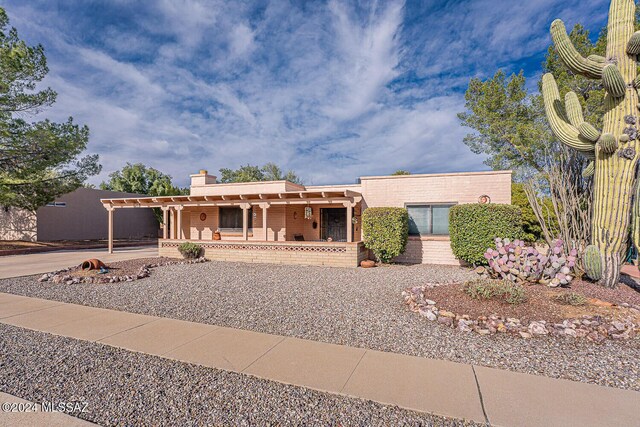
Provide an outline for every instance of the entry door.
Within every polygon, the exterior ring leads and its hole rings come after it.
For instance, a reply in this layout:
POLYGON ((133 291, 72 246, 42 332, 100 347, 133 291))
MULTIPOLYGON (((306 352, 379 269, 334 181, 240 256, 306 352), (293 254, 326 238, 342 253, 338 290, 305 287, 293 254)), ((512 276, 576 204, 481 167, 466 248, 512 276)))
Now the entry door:
POLYGON ((347 234, 346 217, 346 208, 323 208, 321 211, 321 219, 322 223, 321 234, 321 238, 325 240, 331 237, 335 241, 346 241, 347 234))

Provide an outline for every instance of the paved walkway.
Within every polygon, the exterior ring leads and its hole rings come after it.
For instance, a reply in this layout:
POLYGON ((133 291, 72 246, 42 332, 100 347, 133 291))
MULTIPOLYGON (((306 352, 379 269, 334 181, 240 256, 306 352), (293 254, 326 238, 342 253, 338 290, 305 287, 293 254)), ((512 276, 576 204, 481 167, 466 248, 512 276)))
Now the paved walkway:
POLYGON ((98 258, 106 262, 109 262, 148 257, 158 257, 158 248, 154 246, 152 247, 143 247, 115 248, 113 254, 109 254, 106 249, 74 250, 63 250, 57 251, 23 255, 16 255, 0 257, 0 279, 45 273, 79 264, 86 259, 94 258, 98 258))
POLYGON ((162 357, 251 375, 276 381, 400 406, 409 409, 503 426, 639 426, 640 392, 631 391, 445 361, 363 349, 217 326, 123 312, 0 293, 0 322, 17 326, 109 345, 162 357))

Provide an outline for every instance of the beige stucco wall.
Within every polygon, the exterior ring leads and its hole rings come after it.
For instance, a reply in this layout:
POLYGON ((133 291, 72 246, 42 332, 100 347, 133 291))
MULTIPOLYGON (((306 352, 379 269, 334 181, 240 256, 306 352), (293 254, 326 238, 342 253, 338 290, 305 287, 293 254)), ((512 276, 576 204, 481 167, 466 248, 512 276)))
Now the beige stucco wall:
MULTIPOLYGON (((492 171, 484 172, 373 177, 361 177, 361 190, 366 207, 378 207, 389 206, 404 207, 408 204, 448 204, 477 203, 480 196, 488 195, 493 203, 511 204, 511 171, 492 171)), ((396 259, 397 262, 440 264, 454 264, 458 263, 451 250, 449 237, 443 236, 428 236, 422 237, 410 236, 405 253, 396 259)))
MULTIPOLYGON (((357 267, 362 259, 366 259, 367 251, 361 242, 354 242, 350 243, 344 242, 335 243, 317 242, 277 242, 212 241, 208 242, 197 242, 204 248, 204 256, 210 260, 259 263, 314 265, 320 265, 338 267, 357 267)), ((159 239, 159 256, 182 258, 177 247, 185 240, 165 240, 159 239)))
POLYGON ((0 240, 14 240, 37 241, 37 224, 36 215, 32 212, 25 210, 13 208, 9 208, 5 209, 0 207, 0 240))
MULTIPOLYGON (((80 188, 72 192, 59 197, 55 202, 66 202, 66 207, 43 206, 37 210, 37 235, 39 241, 66 240, 83 240, 104 239, 108 238, 108 214, 99 199, 104 198, 127 197, 137 196, 135 194, 84 188, 80 188)), ((114 238, 119 239, 150 237, 157 237, 159 227, 151 209, 142 209, 124 208, 114 210, 114 238)))

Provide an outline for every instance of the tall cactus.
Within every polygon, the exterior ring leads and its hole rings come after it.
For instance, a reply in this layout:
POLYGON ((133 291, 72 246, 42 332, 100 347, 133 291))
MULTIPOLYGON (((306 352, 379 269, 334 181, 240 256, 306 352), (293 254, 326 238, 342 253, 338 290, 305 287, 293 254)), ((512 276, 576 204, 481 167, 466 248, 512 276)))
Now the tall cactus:
MULTIPOLYGON (((584 58, 572 45, 562 21, 556 19, 551 25, 551 35, 559 56, 567 68, 574 73, 593 79, 600 79, 605 90, 603 128, 601 132, 585 122, 577 96, 572 91, 566 95, 564 108, 553 76, 547 73, 543 77, 542 89, 546 112, 551 128, 558 139, 566 145, 582 152, 593 160, 584 173, 585 177, 594 174, 592 243, 600 253, 602 272, 599 283, 612 289, 619 281, 621 258, 627 246, 629 228, 636 183, 636 169, 640 144, 637 128, 639 109, 637 89, 640 89, 640 78, 637 74, 636 58, 640 51, 640 32, 634 34, 635 10, 635 0, 612 0, 610 4, 605 58, 594 55, 584 58)), ((640 221, 636 220, 632 225, 635 246, 640 245, 640 221)))

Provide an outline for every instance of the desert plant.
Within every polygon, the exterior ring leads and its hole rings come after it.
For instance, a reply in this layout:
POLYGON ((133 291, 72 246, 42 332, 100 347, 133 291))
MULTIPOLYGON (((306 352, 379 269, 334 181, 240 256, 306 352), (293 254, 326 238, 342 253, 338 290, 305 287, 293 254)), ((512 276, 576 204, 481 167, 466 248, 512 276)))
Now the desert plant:
POLYGON ((473 265, 487 264, 487 259, 483 256, 487 247, 494 247, 494 240, 498 237, 517 239, 522 236, 521 211, 519 207, 505 204, 477 204, 464 204, 453 206, 450 210, 449 228, 452 251, 457 258, 473 265))
POLYGON ((487 271, 492 277, 513 281, 524 281, 545 284, 551 287, 564 286, 568 285, 573 279, 572 269, 574 268, 577 254, 576 249, 572 249, 567 253, 561 240, 554 240, 546 253, 541 253, 534 247, 525 245, 523 241, 519 240, 511 241, 507 239, 495 238, 495 248, 488 248, 484 254, 489 264, 487 271))
POLYGON ((553 297, 554 300, 559 303, 564 305, 579 306, 584 306, 587 302, 587 298, 579 293, 571 292, 566 293, 562 293, 553 297))
MULTIPOLYGON (((610 288, 616 287, 619 280, 622 254, 626 250, 631 216, 640 215, 639 201, 633 202, 633 196, 637 188, 636 169, 640 147, 637 130, 638 114, 638 89, 640 85, 636 61, 640 50, 640 32, 634 32, 636 6, 633 0, 612 0, 610 4, 605 57, 591 55, 585 58, 576 50, 568 36, 563 21, 555 20, 551 25, 551 35, 559 56, 567 68, 575 74, 600 81, 605 89, 603 127, 601 131, 585 122, 578 96, 570 91, 565 96, 565 105, 562 109, 559 90, 552 74, 548 73, 543 76, 542 89, 546 114, 552 131, 562 143, 583 153, 593 159, 585 171, 586 175, 594 174, 593 212, 591 242, 598 250, 601 261, 602 273, 599 283, 610 288)), ((640 246, 640 221, 633 221, 632 235, 636 247, 640 246)))
POLYGON ((586 247, 583 256, 583 268, 587 276, 591 279, 596 281, 600 279, 602 275, 602 267, 599 249, 595 245, 590 245, 586 247))
POLYGON ((362 214, 362 227, 363 239, 365 246, 373 252, 378 261, 385 263, 389 262, 394 258, 400 255, 405 251, 408 238, 408 227, 409 219, 407 210, 404 208, 390 207, 375 207, 365 209, 362 214))
POLYGON ((182 254, 184 258, 188 259, 199 258, 202 252, 202 248, 200 245, 190 242, 182 242, 178 247, 179 252, 182 254))
POLYGON ((526 294, 524 288, 520 285, 507 280, 496 280, 484 278, 468 281, 463 284, 463 291, 472 298, 482 300, 496 299, 511 304, 521 304, 527 300, 526 294))

